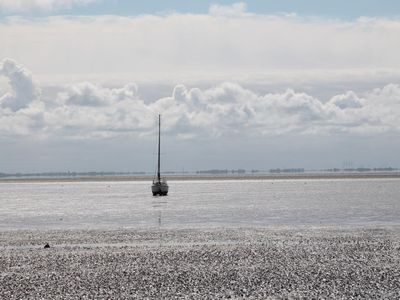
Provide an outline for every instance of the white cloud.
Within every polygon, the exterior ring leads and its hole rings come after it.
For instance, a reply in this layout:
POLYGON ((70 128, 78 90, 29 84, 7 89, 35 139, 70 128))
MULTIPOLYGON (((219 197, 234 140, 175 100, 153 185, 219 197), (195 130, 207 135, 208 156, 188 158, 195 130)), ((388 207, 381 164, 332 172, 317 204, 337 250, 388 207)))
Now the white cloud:
POLYGON ((10 59, 4 59, 0 65, 0 74, 7 78, 12 89, 12 93, 7 93, 1 96, 0 97, 0 106, 16 111, 23 108, 27 107, 30 103, 38 99, 40 93, 40 89, 34 81, 31 74, 28 70, 17 64, 14 60, 10 59))
POLYGON ((400 19, 363 19, 348 21, 264 15, 243 16, 244 6, 239 4, 231 7, 212 6, 211 14, 173 14, 162 16, 149 15, 129 17, 115 16, 68 17, 61 16, 33 19, 10 17, 0 22, 1 43, 8 47, 0 47, 0 57, 13 57, 34 69, 42 83, 51 83, 58 78, 58 82, 97 81, 104 83, 135 81, 169 81, 174 83, 201 80, 216 80, 223 81, 232 78, 251 81, 255 79, 264 82, 268 79, 296 83, 310 77, 308 82, 330 80, 335 73, 338 78, 345 71, 347 78, 368 79, 376 82, 378 78, 399 78, 400 58, 397 52, 400 47, 400 19), (232 12, 228 17, 225 9, 232 12))
POLYGON ((238 2, 231 5, 224 5, 214 4, 210 6, 209 11, 210 15, 222 17, 236 17, 244 16, 248 16, 252 15, 246 12, 247 7, 246 3, 242 2, 238 2))
POLYGON ((0 0, 0 11, 2 10, 8 12, 26 12, 34 10, 47 11, 52 11, 64 8, 69 8, 76 5, 86 5, 97 1, 99 0, 0 0))
POLYGON ((340 95, 333 96, 329 103, 331 103, 338 107, 342 109, 351 108, 360 108, 362 107, 362 103, 364 100, 359 98, 353 91, 348 91, 347 93, 340 95))
POLYGON ((66 92, 60 93, 59 98, 62 102, 68 105, 89 106, 107 106, 119 101, 123 101, 129 99, 135 100, 137 96, 137 86, 134 84, 129 84, 124 87, 120 89, 112 89, 104 88, 98 85, 93 84, 89 82, 84 82, 73 85, 68 88, 66 92))
POLYGON ((169 96, 146 104, 138 95, 136 84, 128 84, 121 88, 110 88, 86 82, 68 86, 53 99, 43 100, 36 91, 39 90, 29 72, 8 58, 2 64, 2 74, 10 78, 12 93, 1 96, 3 107, 0 111, 0 131, 3 136, 31 136, 41 138, 58 137, 78 139, 99 138, 130 135, 142 137, 153 133, 156 126, 156 117, 159 112, 163 114, 164 131, 170 135, 183 139, 197 138, 210 139, 223 136, 254 137, 276 136, 293 133, 302 135, 323 136, 334 134, 373 136, 379 134, 400 132, 400 85, 390 84, 378 89, 364 92, 362 96, 350 91, 333 97, 325 103, 309 94, 290 90, 280 93, 259 94, 238 84, 227 82, 208 89, 190 88, 178 84, 169 96))

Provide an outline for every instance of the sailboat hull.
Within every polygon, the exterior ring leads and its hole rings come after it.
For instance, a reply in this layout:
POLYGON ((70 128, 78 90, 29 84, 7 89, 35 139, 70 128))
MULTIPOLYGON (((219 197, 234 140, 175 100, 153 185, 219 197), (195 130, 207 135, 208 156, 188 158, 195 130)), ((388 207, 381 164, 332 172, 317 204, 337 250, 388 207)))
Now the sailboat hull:
POLYGON ((160 196, 164 196, 168 194, 169 186, 165 183, 161 182, 157 182, 152 184, 152 190, 153 196, 160 195, 160 196))

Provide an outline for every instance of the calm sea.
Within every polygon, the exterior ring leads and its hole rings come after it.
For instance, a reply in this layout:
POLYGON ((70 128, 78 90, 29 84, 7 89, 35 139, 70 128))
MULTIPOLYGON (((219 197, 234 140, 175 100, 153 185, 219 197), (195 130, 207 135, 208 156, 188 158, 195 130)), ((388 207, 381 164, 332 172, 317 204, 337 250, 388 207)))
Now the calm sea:
POLYGON ((170 195, 166 197, 152 197, 150 189, 151 182, 122 182, 0 183, 0 230, 25 229, 74 229, 163 228, 212 228, 227 227, 231 228, 244 227, 291 226, 367 226, 400 225, 400 179, 315 179, 311 180, 250 180, 170 181, 170 195))

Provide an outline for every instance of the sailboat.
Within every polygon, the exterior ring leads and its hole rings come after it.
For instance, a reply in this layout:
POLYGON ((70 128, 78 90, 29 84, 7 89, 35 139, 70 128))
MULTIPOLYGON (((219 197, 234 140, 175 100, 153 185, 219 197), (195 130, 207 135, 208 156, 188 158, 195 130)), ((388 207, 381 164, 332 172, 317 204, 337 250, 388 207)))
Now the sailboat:
POLYGON ((168 194, 169 187, 165 178, 161 178, 160 171, 160 144, 161 124, 161 115, 159 115, 159 123, 158 144, 158 157, 157 172, 157 176, 153 179, 152 190, 153 196, 160 195, 160 196, 164 196, 168 194))

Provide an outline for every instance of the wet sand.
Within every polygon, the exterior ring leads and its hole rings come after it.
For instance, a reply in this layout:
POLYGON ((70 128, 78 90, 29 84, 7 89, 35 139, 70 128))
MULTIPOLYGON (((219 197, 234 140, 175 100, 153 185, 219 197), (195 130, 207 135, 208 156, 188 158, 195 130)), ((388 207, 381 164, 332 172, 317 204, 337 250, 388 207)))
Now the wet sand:
POLYGON ((398 299, 400 295, 400 228, 396 227, 362 229, 318 228, 301 229, 289 228, 212 230, 125 230, 103 231, 16 231, 0 232, 0 299, 166 299, 224 299, 228 298, 271 299, 303 299, 319 298, 342 299, 398 299), (44 250, 45 243, 49 243, 51 247, 44 250))

